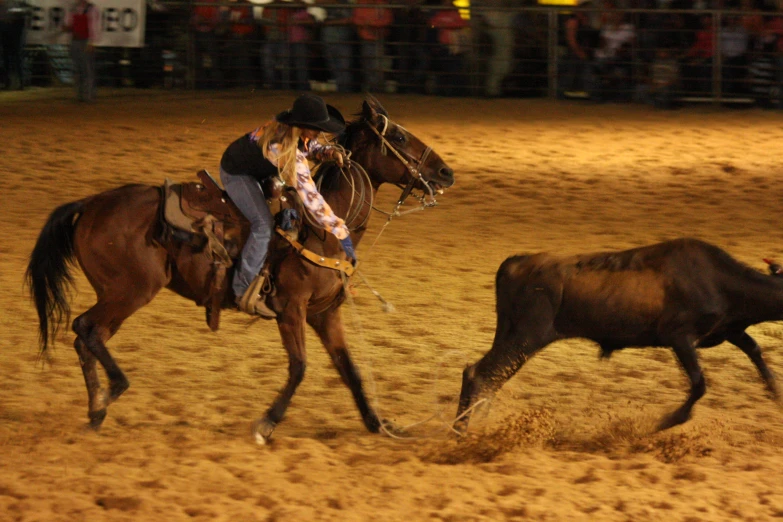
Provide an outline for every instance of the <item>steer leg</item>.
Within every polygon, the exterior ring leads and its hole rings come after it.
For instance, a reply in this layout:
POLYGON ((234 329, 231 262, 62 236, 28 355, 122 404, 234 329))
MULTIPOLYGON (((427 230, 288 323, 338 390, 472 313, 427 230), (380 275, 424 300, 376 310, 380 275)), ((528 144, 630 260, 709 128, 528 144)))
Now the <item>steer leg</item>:
POLYGON ((774 375, 767 365, 763 358, 761 349, 757 343, 750 335, 743 331, 729 335, 727 340, 738 347, 751 359, 768 388, 775 398, 780 397, 776 383, 776 379, 774 375))
POLYGON ((672 347, 677 357, 690 380, 691 384, 691 388, 686 402, 678 409, 663 418, 658 427, 659 430, 664 430, 683 423, 687 421, 690 417, 692 408, 697 401, 704 395, 706 388, 704 377, 699 364, 695 346, 695 342, 691 342, 687 338, 683 338, 674 342, 672 347))
POLYGON ((470 410, 480 397, 493 395, 517 372, 530 357, 556 339, 556 335, 552 326, 553 313, 548 301, 544 307, 519 307, 526 311, 523 317, 515 317, 500 310, 495 338, 492 348, 476 363, 466 368, 463 373, 463 380, 456 420, 453 427, 459 432, 466 432, 471 414, 470 410))

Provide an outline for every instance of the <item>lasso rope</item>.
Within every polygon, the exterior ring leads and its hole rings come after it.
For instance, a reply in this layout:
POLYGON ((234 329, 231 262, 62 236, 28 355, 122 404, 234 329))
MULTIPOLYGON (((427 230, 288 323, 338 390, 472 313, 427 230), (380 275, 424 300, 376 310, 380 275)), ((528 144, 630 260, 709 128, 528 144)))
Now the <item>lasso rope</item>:
MULTIPOLYGON (((380 431, 391 438, 399 440, 420 440, 433 438, 432 432, 418 436, 401 434, 415 427, 423 425, 432 421, 436 421, 448 432, 461 436, 464 435, 454 428, 454 424, 483 404, 489 399, 481 398, 458 416, 452 417, 446 417, 443 408, 439 408, 436 412, 422 419, 409 424, 391 429, 381 421, 380 431)), ((351 318, 354 328, 358 331, 360 345, 368 346, 358 308, 351 294, 348 290, 348 278, 343 274, 343 281, 344 291, 351 310, 351 318)), ((374 377, 372 360, 367 358, 367 381, 371 396, 370 402, 372 403, 374 411, 383 419, 383 408, 380 403, 377 383, 374 377)), ((443 357, 438 365, 438 373, 433 381, 431 395, 436 396, 435 388, 441 377, 440 373, 443 367, 443 357)), ((378 293, 374 291, 363 277, 362 278, 371 290, 384 304, 388 304, 378 293)))

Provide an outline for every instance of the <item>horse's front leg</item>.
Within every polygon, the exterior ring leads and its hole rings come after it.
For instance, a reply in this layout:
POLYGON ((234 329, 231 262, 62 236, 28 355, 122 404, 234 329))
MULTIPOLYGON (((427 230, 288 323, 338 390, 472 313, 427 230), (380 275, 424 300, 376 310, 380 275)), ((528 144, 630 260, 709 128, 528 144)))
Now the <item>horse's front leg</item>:
POLYGON ((303 380, 306 364, 305 336, 304 332, 306 308, 304 303, 289 303, 278 318, 278 326, 283 344, 288 354, 289 360, 289 371, 288 380, 285 386, 279 393, 264 417, 254 423, 252 431, 257 443, 262 445, 268 442, 275 427, 281 421, 298 386, 303 380))
POLYGON ((365 395, 361 378, 347 348, 342 319, 339 307, 335 306, 319 314, 307 317, 307 322, 315 330, 331 358, 343 381, 350 389, 365 425, 369 431, 375 433, 379 431, 381 422, 376 413, 369 404, 365 395))

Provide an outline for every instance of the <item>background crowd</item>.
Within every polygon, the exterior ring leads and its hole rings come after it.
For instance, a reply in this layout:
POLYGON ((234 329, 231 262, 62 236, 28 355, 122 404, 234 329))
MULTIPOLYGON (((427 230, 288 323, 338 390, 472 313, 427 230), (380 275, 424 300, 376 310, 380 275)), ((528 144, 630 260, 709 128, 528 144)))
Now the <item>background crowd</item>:
MULTIPOLYGON (((98 84, 220 89, 241 86, 270 89, 391 92, 452 96, 555 96, 603 101, 639 101, 672 108, 676 103, 719 97, 769 106, 781 106, 780 84, 783 77, 783 14, 775 0, 594 0, 570 7, 541 6, 523 1, 473 0, 469 8, 456 8, 451 0, 403 0, 392 4, 381 0, 298 0, 261 6, 243 1, 208 0, 191 3, 157 1, 147 5, 146 46, 139 49, 98 48, 98 84)), ((22 75, 17 42, 24 42, 10 27, 20 17, 8 8, 14 0, 0 0, 0 31, 2 35, 2 85, 13 89, 57 75, 56 49, 28 49, 28 73, 22 75)))

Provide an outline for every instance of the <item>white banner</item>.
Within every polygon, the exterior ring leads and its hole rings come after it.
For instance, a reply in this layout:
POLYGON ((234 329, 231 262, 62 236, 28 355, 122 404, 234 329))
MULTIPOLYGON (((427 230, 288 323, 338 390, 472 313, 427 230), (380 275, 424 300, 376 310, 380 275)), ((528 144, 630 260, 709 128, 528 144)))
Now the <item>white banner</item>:
MULTIPOLYGON (((100 12, 100 26, 97 32, 99 36, 95 44, 96 46, 117 47, 144 47, 146 4, 145 0, 90 0, 100 12)), ((63 0, 27 0, 31 7, 27 36, 27 44, 35 45, 66 44, 70 43, 70 34, 64 31, 66 15, 74 2, 63 0)))

